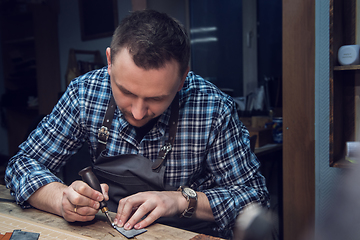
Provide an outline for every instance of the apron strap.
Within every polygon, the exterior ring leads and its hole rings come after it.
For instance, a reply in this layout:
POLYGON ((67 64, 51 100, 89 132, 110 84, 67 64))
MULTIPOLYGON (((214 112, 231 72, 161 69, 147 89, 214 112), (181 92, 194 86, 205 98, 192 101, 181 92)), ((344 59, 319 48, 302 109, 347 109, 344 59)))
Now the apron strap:
MULTIPOLYGON (((164 165, 167 154, 171 151, 173 146, 177 130, 179 110, 179 97, 177 93, 171 105, 171 113, 169 123, 170 127, 169 128, 169 138, 161 148, 159 152, 156 160, 152 166, 153 171, 159 172, 162 165, 164 165)), ((114 113, 116 108, 116 104, 113 95, 112 95, 107 109, 105 115, 102 126, 98 131, 98 144, 96 154, 96 158, 100 155, 102 151, 106 149, 107 140, 109 136, 109 131, 111 127, 112 122, 114 113)))
POLYGON ((98 142, 96 154, 96 158, 99 156, 102 151, 106 149, 106 146, 109 135, 109 133, 111 126, 113 118, 114 113, 116 108, 116 104, 113 95, 111 95, 110 101, 107 108, 103 122, 101 127, 98 131, 98 142))
POLYGON ((169 138, 161 148, 158 154, 157 160, 153 163, 152 167, 153 171, 159 172, 160 168, 164 165, 166 158, 167 154, 172 150, 172 146, 173 146, 177 130, 178 121, 179 109, 179 97, 177 93, 171 105, 171 113, 169 123, 170 127, 169 128, 169 138))

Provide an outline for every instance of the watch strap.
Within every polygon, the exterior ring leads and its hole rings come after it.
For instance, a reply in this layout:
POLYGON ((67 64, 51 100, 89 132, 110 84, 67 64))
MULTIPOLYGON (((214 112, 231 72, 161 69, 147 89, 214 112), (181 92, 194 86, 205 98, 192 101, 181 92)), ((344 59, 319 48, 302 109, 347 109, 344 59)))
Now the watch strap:
POLYGON ((188 206, 180 215, 180 217, 189 218, 191 218, 193 215, 196 209, 197 203, 197 197, 191 197, 184 192, 183 189, 186 187, 182 187, 180 186, 178 190, 182 192, 182 195, 186 198, 188 202, 188 206))

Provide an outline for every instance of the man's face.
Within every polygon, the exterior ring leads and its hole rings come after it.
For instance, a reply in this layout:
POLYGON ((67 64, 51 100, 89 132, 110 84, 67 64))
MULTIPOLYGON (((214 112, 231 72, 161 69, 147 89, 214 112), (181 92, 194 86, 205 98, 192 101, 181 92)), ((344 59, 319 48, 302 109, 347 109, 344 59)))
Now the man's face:
POLYGON ((127 48, 123 48, 114 58, 114 60, 111 64, 110 51, 109 47, 106 52, 108 63, 108 70, 110 77, 112 90, 117 106, 118 106, 128 122, 135 127, 142 127, 152 119, 157 117, 163 113, 170 105, 177 92, 182 88, 186 75, 185 73, 182 79, 179 76, 179 64, 175 61, 170 61, 163 67, 159 69, 155 69, 145 70, 136 66, 127 48))

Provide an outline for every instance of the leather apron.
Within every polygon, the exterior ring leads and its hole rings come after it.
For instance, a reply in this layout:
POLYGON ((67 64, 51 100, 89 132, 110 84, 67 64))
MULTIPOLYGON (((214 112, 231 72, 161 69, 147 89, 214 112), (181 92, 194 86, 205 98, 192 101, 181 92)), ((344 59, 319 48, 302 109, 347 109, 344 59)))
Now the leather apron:
MULTIPOLYGON (((138 154, 126 154, 114 156, 105 156, 106 144, 114 112, 116 108, 116 104, 112 96, 103 122, 103 126, 99 129, 98 140, 97 158, 93 164, 93 171, 98 178, 100 183, 106 182, 109 186, 109 200, 107 204, 110 211, 117 212, 118 203, 120 199, 139 192, 150 191, 177 191, 176 187, 165 185, 164 182, 166 156, 171 149, 174 142, 177 129, 179 106, 178 93, 171 104, 171 110, 169 134, 169 138, 160 150, 156 161, 154 162, 138 154)), ((208 222, 195 219, 182 218, 176 217, 164 217, 157 220, 156 222, 188 230, 211 235, 218 235, 210 228, 215 224, 208 222)))
POLYGON ((176 190, 177 189, 170 186, 165 187, 163 182, 165 170, 165 167, 161 167, 160 172, 152 171, 152 167, 153 163, 148 159, 138 154, 127 154, 110 157, 107 157, 101 154, 94 164, 93 171, 97 176, 100 182, 106 182, 109 186, 109 200, 107 204, 110 211, 116 212, 119 201, 122 198, 139 192, 152 191, 176 190))

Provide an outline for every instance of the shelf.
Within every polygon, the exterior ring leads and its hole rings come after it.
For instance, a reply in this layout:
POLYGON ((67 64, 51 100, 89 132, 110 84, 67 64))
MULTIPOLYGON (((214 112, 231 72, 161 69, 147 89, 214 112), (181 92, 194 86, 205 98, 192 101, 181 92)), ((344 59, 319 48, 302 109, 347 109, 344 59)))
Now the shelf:
POLYGON ((36 66, 36 60, 35 58, 31 58, 29 59, 22 59, 18 61, 14 61, 14 68, 17 70, 15 71, 21 70, 34 68, 35 70, 36 66))
POLYGON ((35 41, 35 38, 33 37, 24 37, 26 38, 21 38, 17 39, 9 40, 4 41, 4 44, 22 44, 24 43, 31 42, 35 41))
POLYGON ((356 165, 345 159, 346 149, 346 143, 350 141, 358 141, 359 128, 360 124, 359 120, 360 88, 360 64, 356 65, 347 65, 341 66, 338 62, 338 50, 343 46, 356 44, 356 31, 357 27, 356 20, 356 0, 330 0, 330 32, 329 36, 330 70, 329 78, 330 92, 330 109, 329 124, 330 128, 329 143, 329 166, 339 168, 351 168, 356 165))
POLYGON ((254 152, 257 157, 271 153, 277 151, 282 150, 283 146, 283 144, 279 143, 274 143, 270 144, 267 144, 261 147, 255 148, 254 152))
POLYGON ((46 1, 42 1, 42 3, 31 3, 34 1, 20 1, 26 3, 18 5, 16 1, 7 1, 8 5, 0 10, 0 20, 2 64, 4 78, 4 92, 2 96, 3 107, 5 110, 7 125, 9 153, 13 154, 17 152, 19 144, 23 141, 27 134, 29 126, 38 115, 45 115, 51 112, 59 97, 61 76, 60 71, 58 40, 58 14, 56 7, 46 1), (38 104, 29 105, 29 97, 37 98, 38 104))
POLYGON ((339 168, 350 168, 350 169, 354 167, 355 166, 357 166, 357 163, 353 163, 348 161, 343 158, 338 160, 332 165, 332 167, 339 168))
POLYGON ((360 70, 360 65, 346 65, 344 66, 334 66, 334 70, 338 71, 345 70, 360 70))

